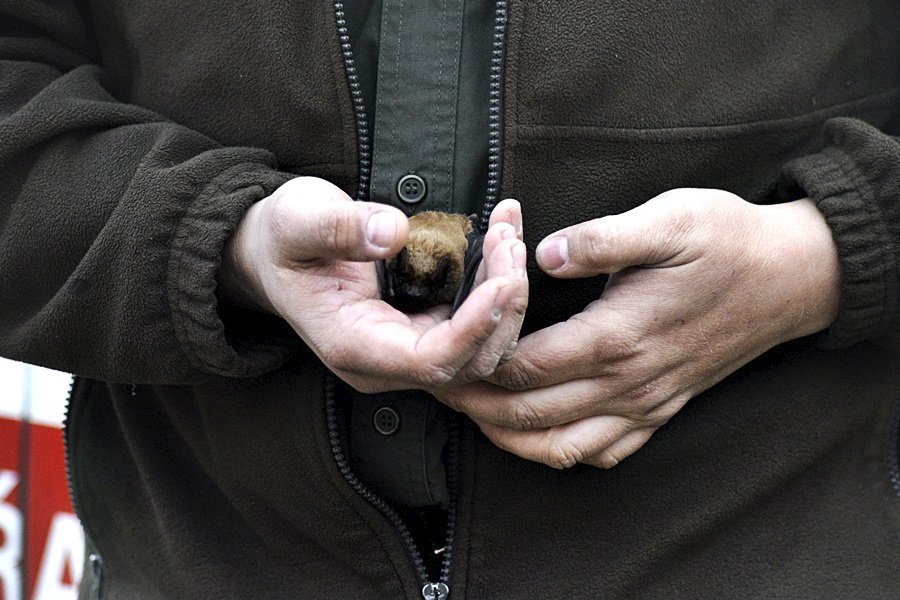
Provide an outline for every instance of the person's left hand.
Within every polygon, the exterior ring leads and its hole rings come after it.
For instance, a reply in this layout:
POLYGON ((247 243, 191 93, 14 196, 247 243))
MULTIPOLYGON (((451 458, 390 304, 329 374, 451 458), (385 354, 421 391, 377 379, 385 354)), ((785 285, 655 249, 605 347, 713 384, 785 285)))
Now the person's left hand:
POLYGON ((496 445, 522 457, 562 469, 581 462, 608 469, 636 451, 691 398, 779 343, 825 329, 837 316, 840 274, 836 248, 825 220, 809 199, 773 206, 756 206, 722 190, 672 190, 627 213, 578 224, 547 236, 535 251, 540 267, 554 277, 575 278, 612 273, 602 297, 568 320, 522 338, 512 359, 498 368, 488 381, 439 391, 439 400, 468 414, 496 445))

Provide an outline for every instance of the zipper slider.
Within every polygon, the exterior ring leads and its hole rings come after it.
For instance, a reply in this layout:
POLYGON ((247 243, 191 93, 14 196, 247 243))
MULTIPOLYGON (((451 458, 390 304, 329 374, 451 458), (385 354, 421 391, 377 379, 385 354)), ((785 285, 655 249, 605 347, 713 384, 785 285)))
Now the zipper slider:
POLYGON ((421 592, 424 600, 445 600, 448 598, 450 590, 446 584, 442 583, 428 583, 422 588, 421 592))

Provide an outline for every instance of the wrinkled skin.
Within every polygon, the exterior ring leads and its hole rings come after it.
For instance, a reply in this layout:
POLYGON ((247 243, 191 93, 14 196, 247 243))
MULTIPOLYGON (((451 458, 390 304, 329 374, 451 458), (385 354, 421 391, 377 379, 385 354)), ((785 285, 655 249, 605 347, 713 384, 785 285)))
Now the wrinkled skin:
POLYGON ((834 321, 838 311, 839 271, 836 248, 823 217, 808 199, 775 206, 756 206, 724 191, 683 189, 668 192, 627 213, 575 225, 546 237, 535 251, 541 268, 554 277, 573 278, 612 274, 601 297, 572 318, 522 338, 515 355, 484 382, 435 392, 444 403, 467 413, 496 445, 525 458, 563 469, 581 463, 610 468, 636 451, 692 398, 775 345, 822 330, 834 321))
POLYGON ((488 377, 502 360, 508 359, 515 346, 527 303, 528 287, 525 271, 525 247, 521 239, 521 213, 517 201, 504 201, 495 208, 485 240, 483 264, 476 279, 477 287, 450 320, 448 306, 442 304, 422 313, 408 315, 382 302, 373 261, 396 255, 407 242, 409 224, 400 210, 380 204, 355 202, 334 185, 318 178, 302 177, 288 182, 249 209, 230 241, 219 278, 226 300, 268 311, 284 319, 332 371, 360 391, 370 393, 404 389, 438 389, 488 377))
POLYGON ((289 182, 249 210, 231 243, 221 277, 227 298, 282 316, 333 371, 361 392, 414 388, 427 390, 448 406, 466 413, 496 445, 525 458, 563 469, 581 463, 610 468, 636 451, 692 398, 775 345, 827 328, 837 316, 840 286, 838 254, 824 218, 809 199, 771 206, 755 206, 723 190, 674 189, 628 212, 572 225, 545 238, 535 251, 538 263, 549 275, 567 279, 612 274, 601 297, 570 319, 517 340, 528 296, 520 205, 514 201, 502 201, 493 212, 475 289, 450 320, 446 305, 411 316, 380 301, 373 262, 395 255, 406 242, 408 223, 400 212, 385 206, 353 202, 333 185, 310 177, 289 182))

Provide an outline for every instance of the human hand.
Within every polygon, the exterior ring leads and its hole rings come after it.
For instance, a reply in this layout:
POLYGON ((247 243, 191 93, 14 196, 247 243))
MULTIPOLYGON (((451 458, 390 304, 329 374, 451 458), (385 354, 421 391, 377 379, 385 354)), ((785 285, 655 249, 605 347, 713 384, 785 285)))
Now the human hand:
POLYGON ((521 338, 516 354, 485 382, 439 392, 440 400, 472 417, 494 444, 527 459, 562 468, 581 463, 610 468, 636 451, 693 397, 779 343, 822 330, 836 319, 839 294, 839 263, 829 227, 809 199, 773 206, 755 206, 725 191, 682 189, 668 192, 631 211, 575 225, 546 237, 535 251, 540 267, 554 277, 575 278, 612 273, 602 297, 568 320, 521 338))
POLYGON ((471 294, 451 320, 447 319, 448 307, 440 306, 421 314, 406 315, 381 301, 373 261, 393 256, 405 245, 408 233, 408 219, 397 209, 379 204, 355 202, 334 185, 318 178, 306 177, 291 180, 249 209, 229 244, 221 278, 231 299, 282 316, 330 369, 356 389, 369 393, 412 388, 433 389, 487 377, 515 346, 527 302, 524 244, 516 233, 521 231, 521 212, 517 201, 505 201, 496 207, 484 245, 484 261, 471 294))

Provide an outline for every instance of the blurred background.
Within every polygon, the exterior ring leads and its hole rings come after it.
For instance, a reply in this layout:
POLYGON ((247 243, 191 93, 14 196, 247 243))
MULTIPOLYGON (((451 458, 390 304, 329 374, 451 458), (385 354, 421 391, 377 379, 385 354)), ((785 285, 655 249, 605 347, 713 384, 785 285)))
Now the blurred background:
POLYGON ((71 380, 67 374, 0 359, 0 600, 75 600, 83 566, 84 544, 83 533, 70 504, 66 475, 62 431, 71 380))

